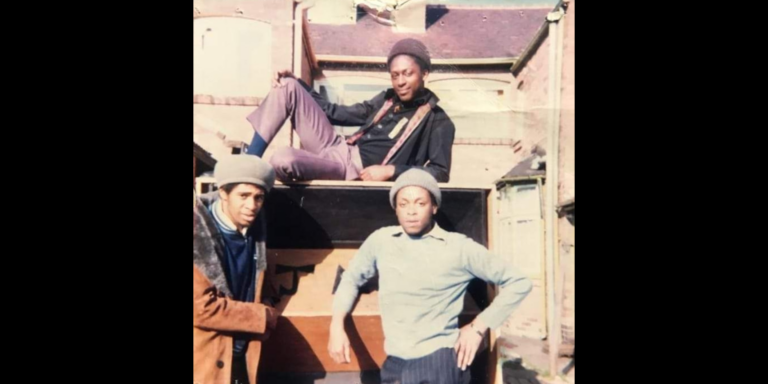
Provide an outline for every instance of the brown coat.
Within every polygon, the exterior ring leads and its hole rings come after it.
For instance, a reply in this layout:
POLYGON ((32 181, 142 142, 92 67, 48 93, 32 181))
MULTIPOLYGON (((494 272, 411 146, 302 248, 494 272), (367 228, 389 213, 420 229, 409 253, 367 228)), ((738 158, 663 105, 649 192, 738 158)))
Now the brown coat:
MULTIPOLYGON (((220 259, 223 255, 223 243, 214 222, 200 201, 196 201, 195 210, 194 238, 193 309, 193 384, 230 384, 233 344, 233 332, 245 332, 253 334, 254 338, 249 342, 246 358, 248 372, 251 384, 255 383, 261 348, 261 339, 266 330, 266 307, 260 303, 263 280, 264 263, 258 268, 259 274, 256 279, 256 303, 234 301, 228 288, 220 259)), ((266 255, 264 243, 259 241, 260 255, 266 255)), ((258 222, 263 225, 263 221, 258 222)))

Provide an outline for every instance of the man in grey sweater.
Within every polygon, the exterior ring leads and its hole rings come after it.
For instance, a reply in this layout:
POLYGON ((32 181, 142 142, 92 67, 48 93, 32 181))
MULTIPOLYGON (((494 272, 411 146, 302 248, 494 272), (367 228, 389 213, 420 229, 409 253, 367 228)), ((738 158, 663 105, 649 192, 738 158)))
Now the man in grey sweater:
POLYGON ((350 344, 343 325, 345 318, 351 311, 361 286, 378 272, 379 280, 379 302, 385 339, 384 348, 388 356, 381 370, 381 383, 468 383, 471 377, 467 368, 472 362, 488 329, 499 327, 529 293, 532 287, 531 281, 503 258, 493 255, 484 247, 464 235, 443 230, 433 219, 441 202, 441 194, 436 181, 430 174, 419 169, 411 169, 398 178, 390 192, 390 201, 396 213, 400 225, 379 229, 367 238, 343 275, 333 302, 333 312, 328 349, 331 356, 336 363, 350 363, 350 344), (458 317, 463 308, 463 299, 469 282, 476 277, 499 286, 501 292, 490 305, 469 324, 458 329, 458 317))

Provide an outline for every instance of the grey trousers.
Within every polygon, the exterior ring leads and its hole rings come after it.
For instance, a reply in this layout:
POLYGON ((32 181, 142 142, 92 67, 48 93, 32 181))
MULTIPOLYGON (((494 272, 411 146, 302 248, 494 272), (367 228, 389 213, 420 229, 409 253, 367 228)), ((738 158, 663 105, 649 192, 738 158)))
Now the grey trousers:
POLYGON ((288 147, 277 150, 270 160, 278 179, 282 181, 299 180, 353 180, 359 178, 359 174, 363 169, 358 147, 347 145, 344 137, 337 133, 323 111, 308 92, 293 78, 283 78, 284 87, 273 88, 258 108, 246 117, 256 131, 268 145, 289 118, 301 142, 302 149, 288 147))

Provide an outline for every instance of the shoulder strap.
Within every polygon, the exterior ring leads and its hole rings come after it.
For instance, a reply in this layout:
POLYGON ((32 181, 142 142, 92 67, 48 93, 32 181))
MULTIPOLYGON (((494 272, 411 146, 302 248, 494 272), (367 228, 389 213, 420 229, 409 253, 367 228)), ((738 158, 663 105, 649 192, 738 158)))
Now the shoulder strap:
POLYGON ((351 145, 355 143, 361 137, 366 133, 383 118, 383 116, 389 109, 393 103, 392 98, 387 99, 375 116, 372 122, 369 126, 365 128, 360 130, 348 139, 347 140, 347 144, 351 145))
POLYGON ((386 165, 400 148, 402 145, 412 133, 426 115, 430 112, 432 107, 428 102, 419 107, 417 111, 413 117, 409 122, 404 133, 396 143, 390 150, 388 154, 384 160, 383 159, 382 165, 386 165))

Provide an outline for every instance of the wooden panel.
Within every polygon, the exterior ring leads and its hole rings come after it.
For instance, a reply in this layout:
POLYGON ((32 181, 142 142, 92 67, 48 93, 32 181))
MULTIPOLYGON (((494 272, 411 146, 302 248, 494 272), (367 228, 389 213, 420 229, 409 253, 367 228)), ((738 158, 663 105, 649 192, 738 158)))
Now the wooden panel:
MULTIPOLYGON (((351 316, 347 318, 346 328, 353 350, 351 364, 336 364, 329 357, 327 351, 333 294, 333 288, 340 267, 346 269, 357 250, 352 249, 267 249, 268 260, 267 281, 271 286, 270 291, 280 293, 277 307, 282 313, 277 328, 263 346, 260 368, 260 372, 267 373, 315 374, 327 372, 353 372, 379 369, 385 358, 378 297, 375 285, 369 293, 361 294, 351 316)), ((488 305, 486 284, 479 280, 473 280, 468 288, 463 311, 459 318, 461 326, 468 323, 488 305)), ((474 377, 485 377, 488 360, 487 351, 477 357, 472 369, 474 377)))
MULTIPOLYGON (((331 316, 332 312, 333 290, 339 267, 346 269, 357 250, 352 249, 290 250, 277 250, 269 249, 268 254, 268 267, 267 272, 273 292, 278 293, 280 300, 276 306, 284 316, 331 316)), ((379 315, 377 291, 369 294, 361 294, 358 302, 352 312, 356 315, 379 315)))
MULTIPOLYGON (((272 287, 266 291, 276 293, 279 299, 276 306, 283 316, 296 317, 331 316, 334 284, 340 275, 340 268, 347 269, 350 261, 358 250, 352 249, 321 249, 317 250, 277 249, 268 249, 267 283, 272 287)), ((479 280, 473 280, 470 284, 465 300, 463 314, 475 315, 488 305, 485 283, 479 280)), ((371 285, 365 287, 371 291, 361 294, 352 314, 356 316, 376 316, 380 314, 377 288, 374 279, 371 285)))
POLYGON ((352 349, 350 364, 336 364, 330 357, 327 351, 331 316, 323 317, 281 317, 275 330, 267 341, 263 344, 259 372, 302 372, 306 373, 321 372, 358 371, 362 370, 379 369, 386 357, 383 346, 384 340, 380 316, 360 316, 348 317, 345 326, 352 349))
MULTIPOLYGON (((371 187, 293 186, 276 185, 269 196, 265 208, 269 225, 268 247, 272 249, 322 249, 344 247, 358 248, 374 230, 391 225, 398 225, 394 211, 389 202, 389 188, 381 187, 371 187)), ((474 190, 442 189, 443 203, 436 216, 437 222, 446 230, 465 234, 482 245, 487 246, 487 190, 474 190)))
MULTIPOLYGON (((289 372, 294 373, 353 372, 379 369, 386 358, 384 350, 384 337, 379 316, 353 316, 346 319, 345 327, 352 348, 350 364, 336 364, 330 357, 327 350, 331 317, 281 317, 275 330, 263 344, 259 368, 259 373, 289 372)), ((477 355, 471 368, 474 383, 484 383, 487 376, 488 352, 487 347, 477 355)), ((474 317, 470 316, 460 316, 459 321, 460 327, 466 324, 474 317)))
MULTIPOLYGON (((277 375, 290 374, 305 377, 323 378, 326 373, 341 372, 377 371, 385 358, 376 284, 369 286, 369 291, 361 295, 346 325, 353 351, 351 364, 335 364, 328 355, 327 350, 334 286, 342 269, 346 269, 361 243, 376 229, 398 223, 388 198, 390 185, 324 185, 291 183, 287 185, 277 184, 269 195, 265 209, 269 223, 267 281, 273 294, 279 301, 276 305, 282 314, 277 329, 264 344, 259 373, 277 375)), ((488 189, 443 188, 443 206, 435 219, 447 230, 466 234, 482 245, 488 246, 488 189)), ((459 324, 466 324, 488 305, 488 297, 494 294, 481 280, 473 280, 469 286, 459 324)), ((472 369, 475 382, 484 382, 488 372, 488 349, 477 356, 472 369)))
MULTIPOLYGON (((394 182, 388 181, 372 181, 352 180, 348 181, 344 180, 321 180, 299 181, 284 182, 277 180, 274 182, 278 185, 301 187, 316 186, 327 186, 359 188, 360 187, 381 187, 389 189, 394 185, 394 182)), ((441 190, 448 189, 455 190, 464 189, 476 191, 490 191, 494 187, 488 184, 464 183, 451 181, 450 183, 438 183, 441 190)))

